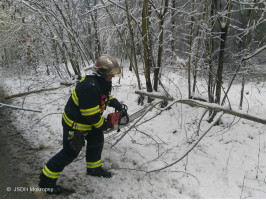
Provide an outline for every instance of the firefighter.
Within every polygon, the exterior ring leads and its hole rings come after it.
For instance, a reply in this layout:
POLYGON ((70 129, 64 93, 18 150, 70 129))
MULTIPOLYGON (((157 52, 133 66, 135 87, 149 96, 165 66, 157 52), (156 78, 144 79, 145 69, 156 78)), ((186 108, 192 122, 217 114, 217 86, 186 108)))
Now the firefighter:
POLYGON ((119 101, 111 96, 112 78, 121 73, 121 68, 115 59, 108 55, 101 55, 96 62, 94 69, 95 73, 92 75, 87 75, 81 79, 74 89, 65 107, 62 119, 63 133, 63 146, 62 150, 50 159, 44 167, 40 175, 40 180, 39 184, 40 188, 45 188, 47 193, 52 194, 60 194, 63 190, 63 188, 55 184, 64 167, 71 163, 78 155, 80 151, 85 144, 85 140, 87 141, 86 152, 86 160, 87 174, 93 176, 109 178, 111 177, 111 173, 103 168, 102 167, 102 163, 101 156, 104 143, 104 138, 103 131, 112 128, 112 125, 108 123, 108 121, 101 116, 108 105, 119 111, 122 111, 122 106, 119 101))

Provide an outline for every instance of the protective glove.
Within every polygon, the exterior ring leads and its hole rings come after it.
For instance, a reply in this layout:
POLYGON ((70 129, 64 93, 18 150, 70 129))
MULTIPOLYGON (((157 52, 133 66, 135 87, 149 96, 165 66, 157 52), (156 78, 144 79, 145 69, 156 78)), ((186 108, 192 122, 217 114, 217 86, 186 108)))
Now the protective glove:
POLYGON ((85 132, 74 130, 75 131, 70 131, 69 134, 70 134, 68 138, 70 147, 74 152, 79 153, 83 146, 85 146, 85 139, 84 134, 85 132))
POLYGON ((114 108, 118 111, 122 111, 123 108, 121 103, 115 98, 111 100, 110 99, 110 104, 109 105, 114 108))
POLYGON ((105 119, 103 124, 100 128, 101 131, 105 131, 109 129, 113 128, 113 125, 111 124, 105 119))

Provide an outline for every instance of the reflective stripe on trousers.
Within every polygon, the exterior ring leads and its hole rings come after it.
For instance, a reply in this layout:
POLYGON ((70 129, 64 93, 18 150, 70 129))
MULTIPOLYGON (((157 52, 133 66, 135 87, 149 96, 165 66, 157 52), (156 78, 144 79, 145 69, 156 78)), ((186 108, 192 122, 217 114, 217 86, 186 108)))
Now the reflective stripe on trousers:
POLYGON ((48 177, 53 179, 57 179, 59 176, 61 172, 52 172, 51 169, 50 171, 46 165, 45 166, 43 169, 43 174, 48 177))
POLYGON ((99 160, 95 162, 86 162, 87 166, 87 168, 92 169, 92 168, 96 168, 102 166, 102 162, 103 161, 99 160))

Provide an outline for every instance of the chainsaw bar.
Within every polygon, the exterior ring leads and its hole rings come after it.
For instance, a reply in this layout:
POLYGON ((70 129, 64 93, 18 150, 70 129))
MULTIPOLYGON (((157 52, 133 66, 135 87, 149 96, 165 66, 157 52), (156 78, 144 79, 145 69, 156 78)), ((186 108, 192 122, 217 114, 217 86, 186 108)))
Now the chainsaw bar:
MULTIPOLYGON (((133 122, 136 119, 143 115, 147 110, 150 106, 148 105, 143 108, 139 110, 133 114, 129 116, 129 122, 127 124, 123 125, 115 125, 114 128, 111 129, 104 132, 104 134, 107 134, 113 131, 117 130, 121 128, 123 128, 129 125, 129 123, 133 122)), ((122 117, 124 118, 121 118, 120 123, 122 124, 126 123, 126 119, 127 121, 126 117, 122 117)))

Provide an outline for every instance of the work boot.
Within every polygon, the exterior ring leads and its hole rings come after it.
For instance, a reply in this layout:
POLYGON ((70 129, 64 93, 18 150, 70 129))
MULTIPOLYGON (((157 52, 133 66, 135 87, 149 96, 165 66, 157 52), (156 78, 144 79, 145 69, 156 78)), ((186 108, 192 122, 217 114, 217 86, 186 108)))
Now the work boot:
POLYGON ((63 192, 63 191, 62 187, 56 185, 56 181, 55 179, 49 180, 48 178, 44 177, 44 176, 41 172, 40 179, 39 186, 42 190, 43 191, 47 193, 48 194, 55 194, 57 195, 63 192))
POLYGON ((87 169, 87 175, 96 176, 98 177, 111 178, 112 175, 111 172, 108 171, 103 169, 102 167, 96 167, 98 168, 87 169))
POLYGON ((57 195, 63 192, 63 190, 61 186, 55 185, 53 186, 45 185, 40 182, 39 183, 39 187, 43 189, 43 191, 47 193, 48 194, 55 194, 57 195))
POLYGON ((48 194, 53 194, 57 195, 62 193, 63 191, 62 187, 57 185, 53 187, 41 186, 40 182, 39 185, 39 187, 43 189, 43 191, 47 193, 48 194))

